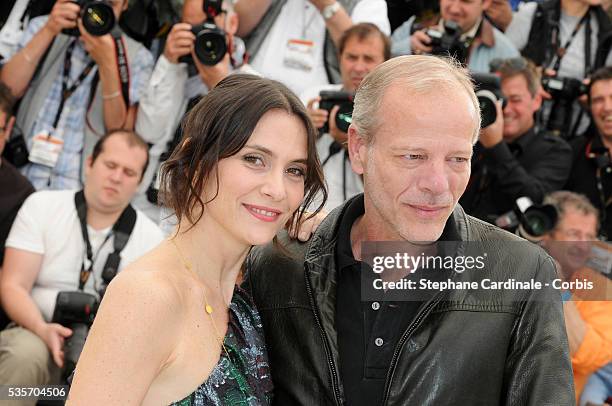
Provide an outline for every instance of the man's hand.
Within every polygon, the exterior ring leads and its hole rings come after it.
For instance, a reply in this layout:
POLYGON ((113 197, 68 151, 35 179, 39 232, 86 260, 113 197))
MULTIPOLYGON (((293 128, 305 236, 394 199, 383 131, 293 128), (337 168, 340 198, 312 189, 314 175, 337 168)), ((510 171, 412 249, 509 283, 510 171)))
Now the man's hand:
POLYGON ((94 36, 88 33, 84 27, 80 18, 78 21, 78 25, 81 35, 80 39, 84 48, 99 67, 105 66, 116 66, 115 45, 112 35, 108 34, 101 36, 94 36))
POLYGON ((291 222, 288 225, 289 234, 291 238, 296 238, 300 241, 305 242, 309 240, 312 235, 316 230, 322 221, 324 220, 328 213, 324 210, 320 210, 315 216, 309 217, 313 214, 309 212, 305 212, 301 224, 297 227, 290 227, 291 222))
POLYGON ((496 107, 497 117, 494 123, 485 128, 481 130, 479 140, 482 145, 486 148, 491 148, 495 146, 500 143, 503 139, 503 129, 504 125, 503 112, 501 105, 501 101, 498 100, 496 103, 496 107))
POLYGON ((334 1, 336 0, 309 0, 311 4, 312 4, 320 11, 322 11, 326 6, 331 5, 336 2, 334 1))
POLYGON ((319 129, 323 127, 326 122, 327 122, 329 114, 327 110, 322 109, 314 108, 315 103, 319 103, 321 99, 320 100, 320 96, 310 100, 307 104, 307 109, 309 116, 315 127, 315 128, 319 129))
POLYGON ((431 42, 431 38, 423 31, 415 31, 410 38, 410 44, 412 53, 418 55, 424 53, 431 53, 432 49, 429 45, 431 42))
POLYGON ((233 43, 230 36, 228 42, 227 51, 222 60, 215 65, 211 66, 205 65, 201 63, 195 54, 195 50, 192 48, 192 55, 195 65, 200 77, 206 86, 210 89, 214 88, 219 82, 229 75, 230 71, 230 63, 231 65, 230 57, 233 47, 233 43))
POLYGON ((172 28, 168 35, 164 50, 164 56, 172 63, 177 64, 179 58, 190 53, 193 48, 193 45, 195 40, 195 36, 191 31, 191 25, 186 23, 177 23, 172 28))
POLYGON ((64 354, 63 350, 65 338, 66 338, 72 335, 72 330, 56 323, 47 323, 38 331, 36 333, 46 344, 50 351, 55 364, 62 369, 64 362, 64 354))
POLYGON ((58 0, 53 7, 46 24, 45 29, 49 30, 53 35, 57 35, 64 29, 74 28, 77 26, 77 22, 80 10, 80 7, 76 4, 69 0, 58 0))
POLYGON ((332 109, 330 113, 329 121, 328 122, 330 135, 334 138, 334 140, 346 148, 348 139, 348 134, 340 130, 336 125, 336 116, 340 106, 336 104, 332 109))

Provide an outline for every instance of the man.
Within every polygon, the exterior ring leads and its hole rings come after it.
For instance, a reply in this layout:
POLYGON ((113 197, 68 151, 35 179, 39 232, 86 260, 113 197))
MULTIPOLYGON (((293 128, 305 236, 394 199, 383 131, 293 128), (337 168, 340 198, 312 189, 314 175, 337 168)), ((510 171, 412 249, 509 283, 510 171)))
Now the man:
MULTIPOLYGON (((81 187, 81 168, 97 139, 109 129, 133 128, 139 95, 150 74, 153 62, 149 51, 125 35, 115 26, 113 33, 100 36, 95 36, 87 32, 79 16, 80 6, 69 0, 57 0, 50 15, 34 18, 29 24, 21 39, 18 52, 1 68, 0 77, 21 101, 16 124, 22 129, 30 153, 29 164, 21 169, 36 189, 68 189, 81 187), (64 34, 65 29, 77 29, 80 35, 76 37, 64 34)), ((128 0, 113 0, 111 4, 116 20, 127 7, 128 0)))
POLYGON ((464 209, 471 215, 492 223, 500 216, 512 210, 516 199, 528 196, 534 203, 540 203, 547 193, 561 189, 568 179, 571 163, 571 149, 565 141, 558 137, 543 131, 539 131, 535 126, 534 116, 540 108, 542 101, 540 90, 540 76, 532 63, 522 58, 496 61, 494 69, 501 79, 501 91, 507 103, 498 116, 498 121, 483 130, 476 147, 470 182, 467 189, 460 202, 464 209))
POLYGON ((58 373, 64 362, 63 342, 73 333, 67 327, 54 323, 52 319, 59 291, 83 291, 97 296, 107 283, 101 276, 109 258, 117 252, 116 235, 121 231, 130 236, 120 253, 119 270, 158 244, 164 238, 157 226, 142 213, 134 212, 129 203, 137 188, 148 161, 147 144, 135 133, 119 130, 102 137, 87 160, 86 177, 83 193, 72 191, 41 191, 30 196, 20 210, 7 241, 5 263, 0 284, 0 295, 4 309, 15 324, 0 332, 0 381, 8 385, 29 386, 57 383, 58 373), (134 222, 132 231, 122 225, 131 218, 134 222))
POLYGON ((571 142, 573 153, 573 161, 571 173, 565 189, 586 195, 594 206, 600 210, 600 234, 606 240, 612 239, 612 164, 610 158, 612 151, 612 67, 604 67, 595 72, 592 76, 588 95, 593 123, 583 137, 578 137, 571 142))
POLYGON ((317 108, 320 101, 319 95, 321 91, 343 91, 354 94, 364 77, 374 68, 390 58, 390 43, 388 37, 373 24, 369 23, 359 23, 346 30, 339 42, 339 55, 342 84, 334 85, 325 85, 309 88, 301 96, 302 101, 307 105, 310 117, 317 128, 322 129, 326 123, 330 131, 321 135, 317 142, 317 151, 320 159, 323 164, 324 174, 328 190, 328 197, 324 208, 329 211, 356 194, 363 192, 363 184, 361 178, 352 171, 350 165, 346 148, 347 134, 336 126, 336 116, 340 105, 335 106, 329 111, 317 108))
POLYGON ((14 122, 14 118, 12 112, 14 101, 9 89, 0 81, 0 188, 3 192, 0 196, 0 270, 2 267, 5 241, 9 233, 10 229, 19 209, 24 201, 34 190, 32 186, 19 172, 15 167, 5 159, 2 158, 6 143, 9 140, 14 122))
MULTIPOLYGON (((569 300, 564 303, 564 313, 577 398, 579 397, 590 375, 612 361, 612 301, 581 300, 578 296, 575 300, 569 300)), ((543 202, 555 206, 559 217, 553 230, 544 237, 543 245, 558 263, 564 276, 570 280, 576 278, 575 273, 583 269, 590 255, 592 242, 596 240, 599 220, 598 211, 585 196, 566 191, 558 191, 547 196, 543 202)), ((606 397, 604 396, 596 401, 592 397, 593 404, 601 404, 606 397)))
POLYGON ((150 151, 151 162, 135 200, 134 205, 145 212, 152 219, 159 222, 160 210, 153 196, 149 196, 151 182, 159 168, 159 158, 162 153, 169 154, 180 139, 181 132, 177 130, 184 114, 204 95, 221 80, 232 72, 257 74, 245 61, 245 50, 243 41, 235 35, 239 23, 237 15, 234 11, 232 1, 228 0, 222 2, 222 12, 214 18, 215 24, 226 32, 227 37, 228 51, 220 62, 213 66, 202 65, 193 52, 195 36, 190 29, 206 20, 203 4, 203 0, 186 0, 183 4, 182 21, 173 26, 168 36, 164 49, 157 62, 140 101, 136 123, 136 132, 148 135, 149 142, 155 143, 150 151), (183 63, 180 59, 189 55, 194 59, 192 64, 183 63))
MULTIPOLYGON (((292 241, 286 247, 291 257, 271 245, 254 249, 247 261, 246 288, 251 291, 262 318, 275 388, 275 402, 279 405, 376 405, 505 404, 509 405, 538 404, 570 405, 574 400, 560 300, 557 292, 526 290, 520 300, 501 291, 482 295, 459 292, 422 301, 361 301, 362 243, 392 241, 426 247, 437 241, 476 241, 489 244, 492 252, 505 253, 487 272, 493 278, 526 278, 548 283, 555 275, 551 258, 507 233, 467 216, 457 203, 469 180, 471 152, 480 128, 479 106, 469 76, 451 61, 429 56, 396 57, 378 66, 362 82, 356 94, 352 123, 348 135, 348 148, 353 170, 364 177, 364 192, 328 215, 305 246, 292 241)), ((477 274, 466 272, 459 277, 478 278, 477 274)))
MULTIPOLYGON (((612 22, 601 6, 602 0, 548 0, 541 2, 530 2, 522 5, 513 17, 505 33, 524 56, 535 62, 537 66, 546 69, 547 76, 580 80, 588 78, 598 68, 612 64, 612 55, 610 51, 612 44, 612 22), (587 31, 591 33, 590 38, 586 38, 587 31)), ((566 85, 567 91, 552 93, 552 100, 545 102, 541 118, 547 129, 555 131, 566 138, 571 138, 585 131, 589 121, 577 99, 581 93, 566 85)))
MULTIPOLYGON (((460 39, 462 48, 466 47, 464 63, 474 72, 489 72, 489 65, 492 60, 498 58, 509 58, 518 56, 518 52, 507 37, 489 22, 484 16, 491 4, 492 0, 440 0, 440 14, 441 18, 436 28, 439 32, 444 32, 445 21, 451 21, 457 24, 461 33, 460 39)), ((431 39, 425 32, 425 28, 419 29, 413 26, 415 19, 411 18, 396 30, 391 37, 393 55, 405 55, 427 53, 432 52, 431 39)))
POLYGON ((376 24, 386 35, 390 33, 386 2, 382 0, 285 0, 278 1, 266 0, 240 0, 236 5, 236 11, 239 16, 240 24, 237 34, 246 39, 246 46, 249 51, 253 68, 264 76, 282 82, 299 96, 307 87, 341 82, 337 59, 338 55, 336 50, 343 32, 355 24, 361 22, 370 22, 376 24))

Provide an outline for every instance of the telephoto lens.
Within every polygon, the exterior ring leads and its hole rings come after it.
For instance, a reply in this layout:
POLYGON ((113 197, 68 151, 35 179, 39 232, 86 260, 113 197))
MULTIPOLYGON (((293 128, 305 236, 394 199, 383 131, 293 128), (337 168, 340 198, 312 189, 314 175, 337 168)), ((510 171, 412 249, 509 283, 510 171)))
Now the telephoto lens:
MULTIPOLYGON (((109 1, 107 0, 77 0, 73 2, 81 7, 79 16, 86 31, 90 34, 96 36, 102 36, 111 32, 115 25, 116 21, 113 9, 109 1)), ((63 34, 74 36, 79 36, 80 32, 78 28, 64 29, 63 34)))

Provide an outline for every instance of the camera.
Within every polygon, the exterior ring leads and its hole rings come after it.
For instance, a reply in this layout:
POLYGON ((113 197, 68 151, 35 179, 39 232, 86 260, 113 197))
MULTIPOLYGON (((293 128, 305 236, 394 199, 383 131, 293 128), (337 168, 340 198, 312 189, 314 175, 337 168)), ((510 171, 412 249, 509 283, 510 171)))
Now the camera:
POLYGON ((558 214, 557 210, 554 206, 549 204, 543 205, 535 205, 529 197, 519 197, 516 201, 512 211, 501 216, 495 221, 496 225, 507 230, 514 231, 520 236, 532 242, 537 242, 541 240, 544 235, 553 230, 558 220, 558 214))
MULTIPOLYGON (((102 36, 111 32, 115 25, 115 15, 111 3, 107 0, 75 0, 74 3, 80 6, 80 10, 79 17, 82 21, 85 30, 92 35, 97 36, 102 36)), ((80 32, 78 28, 73 28, 69 29, 64 29, 62 32, 67 35, 74 36, 79 36, 80 32)))
MULTIPOLYGON (((228 51, 227 47, 225 31, 216 26, 213 18, 222 13, 221 5, 223 0, 205 0, 203 4, 204 11, 207 16, 207 20, 197 26, 192 26, 191 30, 195 36, 194 49, 195 54, 199 61, 204 65, 213 66, 219 63, 228 51)), ((193 64, 193 59, 191 55, 185 55, 178 59, 182 62, 189 64, 193 64)))
POLYGON ((542 86, 553 98, 553 103, 548 120, 546 124, 546 129, 565 138, 570 137, 571 126, 573 114, 573 105, 575 100, 588 92, 588 88, 579 80, 574 78, 557 76, 553 77, 549 76, 542 79, 542 86))
POLYGON ((24 136, 20 128, 14 124, 10 138, 7 140, 2 156, 14 166, 18 168, 22 167, 28 163, 29 154, 24 136))
POLYGON ((478 100, 482 118, 481 123, 481 128, 485 128, 495 122, 497 118, 496 102, 502 99, 502 108, 505 107, 506 101, 501 92, 500 78, 494 74, 476 73, 472 72, 471 76, 473 80, 478 100))
MULTIPOLYGON (((339 108, 335 118, 335 123, 338 129, 346 133, 352 121, 352 117, 354 93, 343 91, 321 91, 319 95, 320 96, 319 109, 325 110, 330 113, 334 106, 338 105, 339 108)), ((321 134, 329 132, 329 127, 327 123, 320 129, 321 134)))
POLYGON ((468 55, 468 51, 469 45, 460 39, 461 35, 461 30, 458 24, 453 21, 444 21, 444 31, 441 32, 434 29, 429 29, 425 31, 431 40, 430 45, 432 48, 431 54, 441 56, 450 56, 456 59, 462 63, 466 63, 468 55))
POLYGON ((72 335, 65 340, 64 349, 64 367, 62 373, 62 378, 65 382, 74 370, 84 346, 87 335, 92 324, 99 306, 99 301, 95 295, 79 291, 63 291, 58 293, 54 312, 52 322, 60 324, 72 330, 72 335))

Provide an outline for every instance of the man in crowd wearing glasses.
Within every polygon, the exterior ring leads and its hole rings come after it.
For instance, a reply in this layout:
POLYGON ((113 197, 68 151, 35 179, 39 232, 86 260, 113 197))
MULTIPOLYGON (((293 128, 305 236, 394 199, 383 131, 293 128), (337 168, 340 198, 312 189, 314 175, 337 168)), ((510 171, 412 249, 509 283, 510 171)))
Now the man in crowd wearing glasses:
MULTIPOLYGON (((482 130, 474 155, 471 178, 467 189, 460 201, 467 213, 493 223, 502 215, 512 210, 517 198, 525 196, 538 204, 547 193, 562 188, 569 176, 571 157, 571 150, 568 144, 560 138, 537 130, 535 126, 534 116, 541 106, 540 77, 533 64, 522 58, 505 59, 492 62, 492 70, 497 72, 501 79, 501 90, 506 101, 503 109, 499 105, 497 121, 482 130)), ((503 226, 503 216, 497 225, 503 226)))

